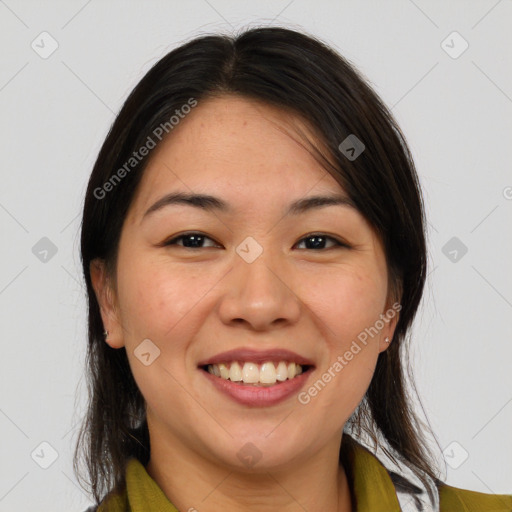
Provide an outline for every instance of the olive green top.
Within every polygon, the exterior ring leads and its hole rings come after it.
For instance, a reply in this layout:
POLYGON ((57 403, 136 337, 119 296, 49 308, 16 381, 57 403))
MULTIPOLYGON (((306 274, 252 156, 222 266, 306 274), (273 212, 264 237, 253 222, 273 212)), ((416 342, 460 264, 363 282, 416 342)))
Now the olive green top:
MULTIPOLYGON (((346 472, 354 506, 354 512, 401 512, 394 485, 389 473, 376 456, 348 436, 344 433, 341 455, 346 472)), ((169 500, 154 480, 150 477, 145 468, 137 459, 133 458, 128 461, 126 471, 126 489, 120 494, 109 494, 99 507, 97 512, 180 512, 169 500)), ((512 495, 487 494, 456 488, 442 483, 439 488, 440 512, 512 512, 512 495)), ((193 502, 188 509, 182 512, 195 511, 193 502)))

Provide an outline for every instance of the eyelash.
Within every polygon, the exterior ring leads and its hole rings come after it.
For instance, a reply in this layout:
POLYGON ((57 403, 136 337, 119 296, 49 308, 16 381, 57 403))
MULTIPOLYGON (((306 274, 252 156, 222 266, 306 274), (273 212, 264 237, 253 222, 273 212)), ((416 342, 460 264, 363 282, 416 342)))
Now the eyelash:
MULTIPOLYGON (((316 237, 320 237, 327 240, 333 241, 336 245, 335 247, 331 247, 318 249, 310 249, 308 250, 317 251, 326 250, 336 248, 336 246, 342 248, 351 248, 348 244, 331 236, 327 235, 323 233, 312 233, 305 236, 298 241, 301 242, 310 238, 316 237)), ((213 239, 206 235, 200 232, 188 232, 178 236, 170 239, 164 242, 162 245, 165 246, 177 245, 176 242, 190 236, 199 236, 204 238, 202 239, 208 239, 216 243, 213 239)), ((205 247, 190 247, 180 246, 186 249, 197 250, 207 248, 205 247)))

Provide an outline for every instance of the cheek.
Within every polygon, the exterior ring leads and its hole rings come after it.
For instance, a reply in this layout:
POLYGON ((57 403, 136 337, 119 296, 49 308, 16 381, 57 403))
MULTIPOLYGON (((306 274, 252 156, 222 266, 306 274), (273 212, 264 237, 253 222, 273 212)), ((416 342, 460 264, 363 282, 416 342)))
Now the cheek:
POLYGON ((139 388, 149 406, 155 410, 167 410, 170 406, 183 413, 183 396, 180 383, 186 379, 186 358, 189 342, 193 339, 202 321, 201 297, 205 295, 212 285, 196 278, 192 273, 173 269, 167 264, 147 258, 143 260, 132 256, 127 266, 120 260, 118 266, 118 286, 124 335, 127 354, 132 372, 139 388), (145 339, 149 339, 156 349, 149 343, 150 360, 157 354, 153 362, 147 365, 138 357, 142 351, 137 349, 145 339))
POLYGON ((365 329, 375 324, 383 310, 385 306, 387 290, 385 279, 373 270, 359 267, 345 267, 336 271, 314 276, 310 282, 314 286, 310 286, 308 305, 315 312, 315 316, 319 322, 324 324, 322 331, 331 342, 341 350, 348 343, 365 329))
POLYGON ((316 386, 324 406, 337 412, 332 417, 335 424, 346 421, 363 397, 372 379, 379 353, 378 335, 371 329, 379 319, 385 305, 387 289, 384 279, 373 271, 360 267, 344 268, 338 272, 331 272, 328 277, 320 278, 319 274, 312 280, 316 283, 311 293, 308 305, 315 314, 314 317, 317 327, 322 333, 327 346, 326 357, 322 362, 321 369, 317 378, 326 383, 324 392, 321 382, 316 386))
POLYGON ((220 278, 217 272, 200 272, 190 263, 185 266, 172 265, 158 258, 142 258, 130 257, 129 266, 119 262, 119 295, 122 299, 121 308, 126 348, 132 371, 144 395, 154 395, 163 392, 162 396, 168 396, 169 389, 180 389, 179 382, 184 380, 190 370, 190 347, 206 320, 208 313, 213 308, 212 289, 220 278), (149 366, 144 366, 136 359, 137 349, 142 341, 148 339, 157 346, 158 358, 149 366))
POLYGON ((148 259, 138 262, 136 258, 132 258, 127 266, 119 265, 119 293, 122 316, 130 334, 158 339, 162 339, 165 334, 171 334, 175 326, 179 326, 180 321, 189 313, 205 294, 211 285, 191 272, 184 272, 179 269, 174 269, 158 260, 152 261, 148 259))

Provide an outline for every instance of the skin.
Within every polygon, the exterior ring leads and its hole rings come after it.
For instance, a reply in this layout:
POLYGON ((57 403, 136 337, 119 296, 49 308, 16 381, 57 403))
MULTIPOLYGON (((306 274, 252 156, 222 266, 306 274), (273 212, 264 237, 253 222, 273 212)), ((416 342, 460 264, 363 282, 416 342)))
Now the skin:
POLYGON ((198 361, 237 347, 290 349, 316 362, 305 390, 345 353, 362 330, 373 325, 395 302, 388 294, 388 274, 383 247, 369 224, 357 210, 349 206, 327 206, 293 216, 283 216, 288 205, 298 198, 344 192, 336 180, 328 174, 305 148, 297 134, 297 126, 314 138, 305 124, 291 114, 251 100, 228 96, 202 101, 154 151, 123 225, 115 279, 107 275, 102 260, 91 263, 91 275, 111 348, 125 347, 134 377, 146 401, 152 452, 147 471, 179 510, 221 511, 351 511, 352 507, 345 469, 337 462, 344 424, 362 399, 370 383, 379 353, 387 349, 386 337, 392 338, 398 315, 388 323, 307 405, 300 404, 295 395, 272 407, 249 407, 237 403, 217 390, 197 367, 198 361), (170 205, 143 218, 147 209, 163 196, 172 191, 203 193, 220 197, 231 205, 234 213, 208 212, 185 205, 170 205), (249 235, 263 248, 263 253, 250 265, 236 253, 235 248, 249 235), (143 365, 133 352, 148 337, 162 351, 150 366, 143 365), (185 248, 183 239, 167 247, 161 244, 187 231, 199 231, 208 236, 198 248, 185 248), (249 441, 263 454, 258 463, 248 469, 236 454, 249 441), (314 249, 308 234, 321 232, 349 243, 348 249, 328 239, 322 249, 314 249))

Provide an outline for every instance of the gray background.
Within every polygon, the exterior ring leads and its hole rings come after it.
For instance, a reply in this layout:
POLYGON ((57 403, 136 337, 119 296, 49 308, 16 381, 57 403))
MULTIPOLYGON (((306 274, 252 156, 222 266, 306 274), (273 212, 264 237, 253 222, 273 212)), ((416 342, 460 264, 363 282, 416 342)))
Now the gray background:
POLYGON ((78 255, 80 213, 87 179, 102 141, 125 97, 150 66, 176 45, 196 35, 220 30, 229 32, 242 26, 280 24, 308 31, 333 45, 365 74, 397 118, 411 146, 425 194, 429 219, 430 272, 423 307, 415 327, 412 355, 423 406, 445 452, 448 484, 484 492, 512 493, 512 321, 512 273, 509 266, 512 246, 512 138, 511 1, 442 1, 344 2, 294 0, 253 2, 228 0, 194 0, 187 2, 54 1, 48 2, 0 0, 1 65, 0 70, 1 153, 0 221, 2 245, 0 275, 1 354, 0 363, 0 511, 80 511, 90 503, 76 483, 71 464, 72 447, 84 405, 85 302, 78 255), (58 251, 43 253, 48 244, 47 237, 58 251), (39 466, 51 463, 54 449, 59 456, 46 470, 39 466), (54 54, 41 58, 53 45, 59 44, 54 54), (470 47, 460 55, 466 40, 470 47))

